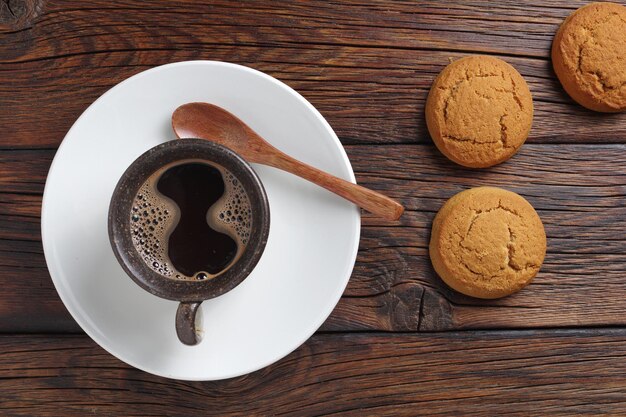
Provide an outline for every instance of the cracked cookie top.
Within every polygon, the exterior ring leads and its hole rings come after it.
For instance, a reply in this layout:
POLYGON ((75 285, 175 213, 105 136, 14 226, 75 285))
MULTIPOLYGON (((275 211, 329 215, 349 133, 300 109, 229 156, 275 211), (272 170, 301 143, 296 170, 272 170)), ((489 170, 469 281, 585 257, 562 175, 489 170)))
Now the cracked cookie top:
POLYGON ((580 8, 571 14, 563 23, 555 36, 552 47, 552 58, 554 70, 567 93, 580 104, 592 110, 603 112, 617 112, 626 110, 626 7, 613 3, 593 3, 580 8))
POLYGON ((478 187, 459 193, 446 202, 434 219, 429 250, 433 266, 441 278, 452 288, 464 294, 480 298, 497 298, 506 296, 518 291, 528 284, 538 272, 544 259, 546 250, 546 237, 541 219, 530 204, 524 198, 513 192, 493 187, 478 187))
POLYGON ((435 144, 442 153, 454 162, 464 166, 478 168, 487 167, 503 162, 516 153, 528 136, 531 127, 533 115, 533 106, 531 94, 524 79, 511 65, 497 58, 477 55, 459 59, 448 65, 435 80, 430 90, 426 105, 426 120, 429 132, 435 144))

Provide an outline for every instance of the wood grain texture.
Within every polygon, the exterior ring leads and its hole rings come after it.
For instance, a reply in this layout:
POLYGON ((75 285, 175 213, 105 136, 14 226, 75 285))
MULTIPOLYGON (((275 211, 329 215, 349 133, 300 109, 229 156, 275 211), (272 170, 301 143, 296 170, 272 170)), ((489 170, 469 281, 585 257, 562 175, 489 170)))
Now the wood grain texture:
MULTIPOLYGON (((626 145, 526 145, 508 162, 487 170, 470 170, 451 163, 430 145, 386 145, 383 152, 377 146, 353 145, 346 147, 358 180, 363 185, 386 193, 404 204, 407 209, 399 223, 387 222, 364 213, 360 249, 353 275, 343 298, 322 329, 329 331, 381 330, 386 331, 418 331, 461 329, 625 325, 626 258, 625 249, 626 211, 623 202, 626 195, 626 145), (519 193, 533 204, 544 222, 548 238, 548 251, 544 266, 532 285, 518 294, 501 300, 478 300, 463 296, 449 289, 433 272, 427 250, 432 219, 446 199, 464 189, 481 185, 500 186, 519 193)), ((38 213, 43 182, 53 151, 18 150, 0 153, 4 174, 0 179, 0 203, 0 286, 0 331, 79 331, 63 307, 50 281, 41 249, 38 213), (32 302, 28 304, 17 301, 26 295, 32 302), (2 182, 5 177, 30 179, 2 182)))
POLYGON ((125 78, 156 65, 191 59, 211 59, 240 63, 267 72, 298 90, 320 110, 346 144, 383 143, 425 143, 429 141, 423 117, 423 106, 433 78, 451 60, 471 53, 498 55, 514 65, 528 81, 535 101, 535 119, 529 142, 626 142, 626 115, 598 115, 573 103, 558 84, 551 69, 549 50, 555 32, 562 19, 585 1, 556 2, 507 0, 496 3, 486 1, 434 2, 343 1, 338 3, 295 1, 291 2, 175 1, 93 1, 88 4, 66 0, 36 3, 38 10, 20 30, 0 25, 0 103, 1 148, 55 148, 81 112, 102 93, 125 78))
POLYGON ((419 1, 343 0, 338 2, 190 0, 122 0, 80 2, 73 0, 0 0, 0 323, 0 414, 4 416, 165 415, 379 415, 626 415, 626 237, 626 114, 604 115, 588 111, 571 101, 556 80, 549 57, 552 38, 561 21, 586 0, 419 1), (357 263, 345 294, 320 332, 288 357, 251 375, 220 382, 181 382, 155 377, 121 363, 84 335, 21 335, 12 333, 76 333, 81 331, 62 305, 47 271, 42 249, 39 218, 45 179, 56 149, 75 119, 101 94, 128 77, 155 66, 190 59, 222 60, 247 65, 275 76, 300 92, 326 117, 346 147, 359 183, 399 200, 408 209, 398 223, 383 221, 365 213, 357 263), (460 191, 478 185, 500 186, 520 193, 536 207, 547 228, 548 250, 546 261, 535 282, 522 292, 501 300, 475 300, 450 290, 434 275, 427 252, 431 221, 445 200, 460 191), (487 54, 500 57, 515 66, 528 82, 534 99, 535 118, 528 142, 508 163, 485 170, 469 170, 450 163, 432 145, 424 122, 424 105, 432 80, 450 60, 469 54, 487 54), (522 330, 548 326, 548 330, 522 330))
MULTIPOLYGON (((624 325, 620 318, 624 307, 613 302, 613 294, 624 294, 621 288, 626 269, 622 232, 626 227, 623 200, 626 194, 625 147, 621 145, 527 145, 508 162, 488 170, 473 170, 459 167, 441 156, 433 146, 405 145, 385 148, 385 155, 375 156, 369 147, 347 146, 359 182, 374 189, 386 189, 390 196, 402 202, 407 209, 399 225, 382 222, 365 214, 357 268, 346 293, 336 312, 348 310, 356 328, 406 330, 439 330, 465 328, 496 328, 600 325, 624 325), (513 296, 493 301, 476 300, 459 294, 446 287, 432 269, 428 255, 428 244, 432 219, 444 202, 459 191, 480 185, 503 187, 523 195, 537 210, 545 226, 548 239, 547 256, 540 273, 528 288, 513 296), (378 317, 363 327, 357 311, 365 311, 361 303, 373 296, 377 299, 378 317), (580 163, 582 156, 592 154, 594 158, 586 158, 580 163)), ((325 328, 336 329, 334 320, 345 316, 331 316, 325 328)))
POLYGON ((626 330, 590 330, 586 331, 567 331, 471 332, 413 335, 316 335, 288 357, 269 367, 246 376, 218 382, 189 382, 166 380, 129 367, 108 354, 85 336, 0 336, 0 407, 7 416, 55 416, 114 415, 137 416, 188 415, 270 415, 314 416, 319 415, 374 416, 512 415, 519 416, 560 415, 623 415, 626 401, 626 330))
POLYGON ((0 34, 16 32, 32 27, 34 21, 42 12, 42 0, 3 0, 0 3, 0 34))

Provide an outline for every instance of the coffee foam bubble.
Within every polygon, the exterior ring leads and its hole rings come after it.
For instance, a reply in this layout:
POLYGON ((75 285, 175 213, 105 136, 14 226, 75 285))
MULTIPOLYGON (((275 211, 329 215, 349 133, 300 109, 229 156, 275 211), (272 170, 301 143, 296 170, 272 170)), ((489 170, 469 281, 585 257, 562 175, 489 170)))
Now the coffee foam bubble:
POLYGON ((146 264, 156 272, 167 277, 173 277, 180 275, 168 260, 167 251, 167 240, 170 232, 178 221, 178 207, 168 199, 162 197, 154 188, 154 184, 150 180, 142 185, 135 197, 131 213, 131 230, 133 244, 146 264))
MULTIPOLYGON (((162 195, 156 187, 161 176, 166 170, 178 164, 173 164, 159 170, 148 179, 140 188, 134 199, 130 214, 131 233, 134 246, 144 261, 151 269, 159 274, 172 279, 199 280, 213 278, 226 270, 240 258, 249 240, 252 226, 252 216, 249 198, 240 181, 231 173, 222 167, 214 164, 210 164, 220 171, 224 184, 224 192, 221 198, 210 207, 207 213, 207 223, 215 230, 228 235, 236 241, 238 249, 233 261, 222 271, 217 274, 211 274, 205 271, 197 271, 192 278, 180 272, 173 266, 168 256, 168 244, 169 236, 175 228, 180 217, 179 207, 170 199, 162 195)), ((182 163, 202 162, 191 160, 182 163)))
MULTIPOLYGON (((224 194, 209 210, 207 214, 207 221, 213 229, 227 234, 236 240, 239 248, 244 248, 249 240, 252 220, 251 207, 248 196, 240 182, 232 173, 224 170, 220 170, 225 186, 225 190, 224 194)), ((241 254, 238 253, 236 258, 241 254)))

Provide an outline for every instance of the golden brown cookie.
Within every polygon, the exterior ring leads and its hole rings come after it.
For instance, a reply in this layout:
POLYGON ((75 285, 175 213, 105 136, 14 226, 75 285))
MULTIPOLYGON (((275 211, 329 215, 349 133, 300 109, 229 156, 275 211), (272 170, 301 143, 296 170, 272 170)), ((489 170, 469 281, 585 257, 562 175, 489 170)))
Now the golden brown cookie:
POLYGON ((435 144, 442 153, 453 161, 464 166, 477 168, 491 166, 505 161, 517 152, 528 136, 531 127, 533 115, 533 106, 531 94, 523 77, 509 64, 497 58, 486 56, 470 56, 459 59, 448 65, 435 80, 430 90, 426 105, 426 120, 429 132, 435 144))
POLYGON ((574 12, 563 22, 554 39, 552 47, 552 58, 554 70, 567 93, 580 104, 589 109, 602 112, 617 112, 626 110, 626 7, 618 4, 598 2, 580 8, 574 12))
POLYGON ((518 291, 528 284, 538 273, 546 253, 546 237, 541 219, 530 204, 522 197, 515 193, 503 189, 491 187, 479 187, 460 192, 445 203, 434 219, 429 249, 432 262, 437 273, 450 287, 466 295, 487 299, 503 297, 518 291))

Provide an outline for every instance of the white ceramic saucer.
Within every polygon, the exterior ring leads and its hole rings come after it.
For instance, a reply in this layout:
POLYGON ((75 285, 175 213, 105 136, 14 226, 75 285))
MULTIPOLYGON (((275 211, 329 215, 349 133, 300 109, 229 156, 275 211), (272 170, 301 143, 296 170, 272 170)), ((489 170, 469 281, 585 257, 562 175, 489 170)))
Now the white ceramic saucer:
POLYGON ((151 147, 174 138, 170 125, 171 113, 182 103, 198 101, 214 103, 234 113, 275 146, 294 157, 354 183, 354 176, 348 159, 333 130, 313 106, 288 86, 265 74, 242 66, 212 61, 192 61, 166 65, 145 71, 126 80, 104 94, 85 111, 69 131, 55 157, 47 179, 42 208, 42 237, 47 264, 58 293, 75 320, 102 347, 126 363, 148 372, 170 378, 190 380, 215 380, 237 376, 257 370, 282 358, 306 341, 328 317, 344 290, 354 265, 360 234, 360 214, 355 206, 310 183, 278 170, 254 165, 266 188, 271 208, 271 225, 268 245, 255 270, 241 285, 225 295, 203 303, 204 341, 191 348, 180 343, 175 335, 174 320, 177 303, 161 299, 144 291, 126 276, 114 257, 107 235, 107 213, 112 192, 120 176, 133 160, 151 147))

